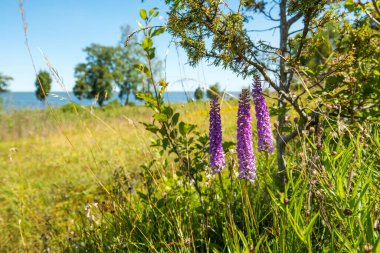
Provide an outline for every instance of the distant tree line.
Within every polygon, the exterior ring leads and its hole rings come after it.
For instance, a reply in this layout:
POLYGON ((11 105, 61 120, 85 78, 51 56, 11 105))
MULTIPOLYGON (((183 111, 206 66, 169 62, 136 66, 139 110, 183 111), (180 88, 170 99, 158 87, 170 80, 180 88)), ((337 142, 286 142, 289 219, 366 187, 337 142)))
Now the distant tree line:
MULTIPOLYGON (((76 82, 73 91, 76 97, 81 100, 85 98, 88 99, 96 99, 99 106, 103 106, 105 101, 111 97, 115 88, 119 90, 118 98, 126 105, 129 103, 131 95, 140 92, 151 92, 151 88, 146 76, 135 68, 139 63, 144 61, 143 52, 137 43, 137 37, 130 38, 127 45, 123 45, 131 33, 131 28, 127 26, 121 28, 122 34, 119 45, 115 46, 104 46, 97 44, 92 44, 84 49, 86 56, 86 62, 78 64, 75 68, 75 74, 76 82)), ((153 64, 154 70, 158 75, 162 68, 160 60, 156 60, 153 64)))
MULTIPOLYGON (((211 99, 216 96, 221 96, 221 92, 219 83, 215 83, 217 84, 211 85, 207 88, 206 93, 207 98, 211 99)), ((200 87, 198 87, 194 92, 194 98, 197 100, 201 100, 203 99, 205 94, 204 95, 204 90, 200 87)))
MULTIPOLYGON (((148 76, 137 70, 137 66, 146 59, 142 48, 138 45, 136 36, 130 37, 131 31, 131 26, 125 26, 121 28, 121 36, 120 43, 116 46, 105 46, 94 43, 84 49, 86 56, 85 62, 80 63, 76 65, 74 75, 76 80, 73 89, 73 93, 79 100, 88 99, 95 99, 99 106, 103 106, 105 102, 112 97, 114 90, 118 90, 118 96, 124 105, 128 105, 130 101, 131 95, 141 92, 152 92, 152 87, 149 86, 148 76), (124 42, 128 40, 129 44, 124 45, 124 42)), ((52 79, 50 73, 45 70, 40 70, 37 75, 35 82, 35 93, 38 100, 45 101, 51 89, 52 79)), ((200 100, 204 98, 205 94, 209 98, 220 95, 221 93, 219 84, 217 83, 207 88, 205 93, 200 86, 195 91, 194 96, 196 100, 200 100)), ((5 92, 9 86, 9 83, 13 78, 0 73, 0 92, 5 92)), ((155 76, 159 75, 162 70, 162 65, 160 60, 154 60, 152 64, 153 71, 155 76)))

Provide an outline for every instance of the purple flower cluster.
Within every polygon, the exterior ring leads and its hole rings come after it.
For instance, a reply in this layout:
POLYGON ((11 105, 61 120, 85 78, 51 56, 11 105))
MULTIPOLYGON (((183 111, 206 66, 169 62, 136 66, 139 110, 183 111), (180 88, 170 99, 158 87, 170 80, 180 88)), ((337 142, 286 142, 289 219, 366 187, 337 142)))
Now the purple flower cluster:
MULTIPOLYGON (((251 120, 251 115, 250 111, 251 107, 250 100, 250 93, 248 89, 243 89, 239 99, 237 122, 237 152, 239 167, 239 177, 253 182, 255 181, 256 173, 256 167, 255 156, 253 150, 251 120)), ((270 120, 268 109, 265 99, 262 93, 261 83, 258 77, 256 77, 253 84, 252 95, 255 107, 257 121, 258 137, 258 151, 263 151, 269 153, 273 153, 274 149, 270 120)), ((222 136, 220 110, 220 107, 217 96, 210 101, 210 130, 209 134, 210 140, 210 166, 213 174, 220 172, 226 164, 222 145, 222 136)))
POLYGON ((225 165, 225 159, 223 151, 222 142, 222 131, 221 126, 220 107, 217 96, 210 101, 210 113, 209 118, 210 122, 209 129, 210 145, 209 149, 210 155, 210 166, 212 170, 212 174, 215 174, 221 171, 225 165))
POLYGON ((269 153, 273 153, 274 149, 270 120, 268 109, 265 99, 262 93, 261 83, 258 77, 256 77, 253 85, 252 94, 255 107, 256 116, 257 120, 258 140, 258 151, 263 151, 269 153))
POLYGON ((240 177, 250 181, 250 182, 254 182, 256 174, 255 158, 253 150, 252 137, 251 123, 250 104, 250 97, 249 90, 243 88, 239 101, 238 113, 237 126, 237 152, 239 163, 239 171, 240 177))

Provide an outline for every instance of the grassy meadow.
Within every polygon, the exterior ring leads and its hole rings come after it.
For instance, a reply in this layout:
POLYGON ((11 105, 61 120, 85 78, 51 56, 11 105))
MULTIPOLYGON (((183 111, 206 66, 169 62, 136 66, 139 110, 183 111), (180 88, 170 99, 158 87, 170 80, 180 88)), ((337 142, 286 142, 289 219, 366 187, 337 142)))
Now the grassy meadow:
MULTIPOLYGON (((43 247, 43 238, 49 238, 49 244, 60 244, 74 227, 76 212, 83 212, 87 203, 100 202, 109 189, 109 185, 115 171, 121 170, 132 173, 138 173, 142 164, 155 156, 149 148, 151 135, 146 131, 140 122, 149 122, 152 114, 145 106, 137 106, 96 109, 92 113, 89 108, 76 110, 69 105, 59 109, 53 108, 42 110, 23 110, 0 114, 0 166, 2 174, 0 188, 0 227, 2 232, 0 236, 0 252, 18 252, 23 250, 40 252, 43 247)), ((208 104, 204 102, 196 103, 175 105, 187 121, 197 123, 204 132, 208 128, 208 104)), ((225 135, 233 141, 235 123, 226 119, 235 117, 236 103, 226 101, 224 121, 228 122, 225 135)))
MULTIPOLYGON (((357 131, 342 123, 338 128, 329 130, 322 134, 313 132, 304 133, 288 146, 288 182, 284 193, 277 192, 272 179, 276 166, 275 155, 260 154, 256 151, 257 182, 250 184, 236 177, 236 154, 232 145, 226 154, 227 167, 220 176, 211 176, 207 169, 199 173, 198 181, 203 195, 203 201, 198 200, 196 189, 178 171, 174 156, 162 154, 159 147, 149 147, 155 135, 145 130, 141 122, 152 122, 152 112, 144 106, 131 106, 127 107, 111 106, 101 109, 80 108, 69 105, 62 108, 47 108, 43 110, 21 110, 0 114, 0 167, 2 175, 0 186, 0 252, 361 252, 379 252, 379 229, 380 131, 377 125, 364 125, 357 131), (322 137, 323 147, 317 146, 322 137)), ((180 112, 181 120, 198 125, 197 130, 200 134, 208 132, 208 102, 173 104, 174 111, 180 112)), ((223 141, 235 142, 237 101, 222 101, 223 141)))

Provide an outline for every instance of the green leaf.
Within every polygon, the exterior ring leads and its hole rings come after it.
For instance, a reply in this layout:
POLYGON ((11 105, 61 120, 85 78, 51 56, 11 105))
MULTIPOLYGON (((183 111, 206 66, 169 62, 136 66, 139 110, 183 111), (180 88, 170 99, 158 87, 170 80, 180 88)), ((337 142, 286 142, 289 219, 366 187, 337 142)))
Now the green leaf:
POLYGON ((156 101, 152 95, 148 93, 138 92, 140 93, 136 93, 136 97, 145 101, 146 102, 150 103, 155 105, 156 103, 156 101))
POLYGON ((145 28, 144 27, 140 21, 137 21, 138 24, 140 28, 141 29, 145 28))
POLYGON ((159 8, 155 7, 149 10, 149 16, 153 14, 153 13, 159 8))
POLYGON ((150 48, 148 56, 150 60, 151 59, 155 58, 155 48, 150 48))
POLYGON ((141 63, 137 64, 136 65, 135 63, 134 68, 142 73, 147 74, 145 75, 150 76, 150 71, 148 67, 141 63))
POLYGON ((169 145, 169 141, 168 138, 163 138, 162 141, 162 145, 165 150, 167 149, 169 145))
POLYGON ((142 47, 144 50, 148 52, 151 48, 153 44, 153 43, 152 39, 148 36, 146 36, 142 42, 142 47))
POLYGON ((307 237, 309 236, 312 231, 313 226, 319 216, 319 213, 316 213, 313 218, 312 218, 310 222, 304 231, 304 235, 307 237))
POLYGON ((181 134, 182 135, 184 136, 192 131, 195 127, 195 125, 189 124, 183 123, 185 122, 180 122, 179 125, 179 130, 181 134))
POLYGON ((380 236, 377 240, 377 242, 375 244, 374 251, 372 252, 380 252, 380 236))
POLYGON ((166 199, 164 198, 162 198, 158 200, 156 204, 157 208, 159 209, 165 206, 166 202, 166 199))
POLYGON ((374 74, 378 76, 380 76, 380 71, 376 70, 374 70, 374 74))
POLYGON ((271 107, 269 112, 270 114, 270 116, 274 116, 283 115, 286 113, 287 109, 286 107, 280 107, 274 106, 276 107, 271 107))
POLYGON ((165 32, 165 27, 162 27, 155 29, 151 35, 151 37, 154 37, 159 35, 165 32))
POLYGON ((168 118, 172 116, 173 114, 173 109, 170 107, 164 107, 163 112, 168 118))
POLYGON ((287 215, 288 219, 290 222, 291 226, 292 226, 294 231, 301 241, 305 244, 307 244, 307 243, 304 237, 304 233, 303 231, 298 224, 290 212, 291 211, 287 211, 287 215))
POLYGON ((222 142, 224 143, 222 144, 224 152, 228 152, 232 146, 233 147, 235 144, 236 143, 229 141, 224 141, 226 142, 222 142))
POLYGON ((147 13, 145 9, 140 9, 140 17, 145 20, 147 19, 147 13))
POLYGON ((145 194, 141 192, 137 192, 137 193, 142 200, 147 201, 148 200, 148 196, 145 194))
POLYGON ((155 119, 159 121, 160 122, 164 122, 168 120, 168 116, 166 114, 162 113, 157 113, 159 114, 156 114, 152 117, 155 119))
POLYGON ((172 125, 175 126, 178 122, 180 114, 181 113, 175 113, 172 118, 172 125))
POLYGON ((259 252, 260 247, 262 243, 267 237, 268 236, 264 235, 262 236, 261 236, 255 247, 255 251, 254 251, 255 253, 259 252))
POLYGON ((155 134, 158 132, 159 128, 156 126, 152 124, 144 123, 143 123, 145 127, 146 130, 151 132, 155 134))

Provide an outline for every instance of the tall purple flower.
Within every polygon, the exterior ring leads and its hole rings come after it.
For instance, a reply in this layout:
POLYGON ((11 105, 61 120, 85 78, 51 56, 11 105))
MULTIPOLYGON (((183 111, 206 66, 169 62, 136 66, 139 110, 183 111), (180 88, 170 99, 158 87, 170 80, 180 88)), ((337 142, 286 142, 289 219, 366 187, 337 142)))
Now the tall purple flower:
POLYGON ((239 171, 240 177, 248 180, 253 183, 256 175, 255 157, 253 151, 252 136, 251 124, 250 103, 250 95, 248 89, 243 89, 239 101, 238 113, 237 124, 237 152, 239 164, 239 171))
POLYGON ((268 109, 265 99, 262 93, 261 82, 257 76, 254 81, 252 93, 253 98, 255 107, 257 121, 258 139, 258 151, 264 151, 268 153, 273 153, 274 149, 270 120, 268 109))
POLYGON ((222 142, 222 131, 221 127, 220 106, 216 95, 210 102, 210 119, 209 117, 210 122, 209 131, 210 145, 209 149, 210 155, 210 166, 212 170, 212 174, 215 174, 222 170, 225 165, 225 159, 223 151, 222 142))

